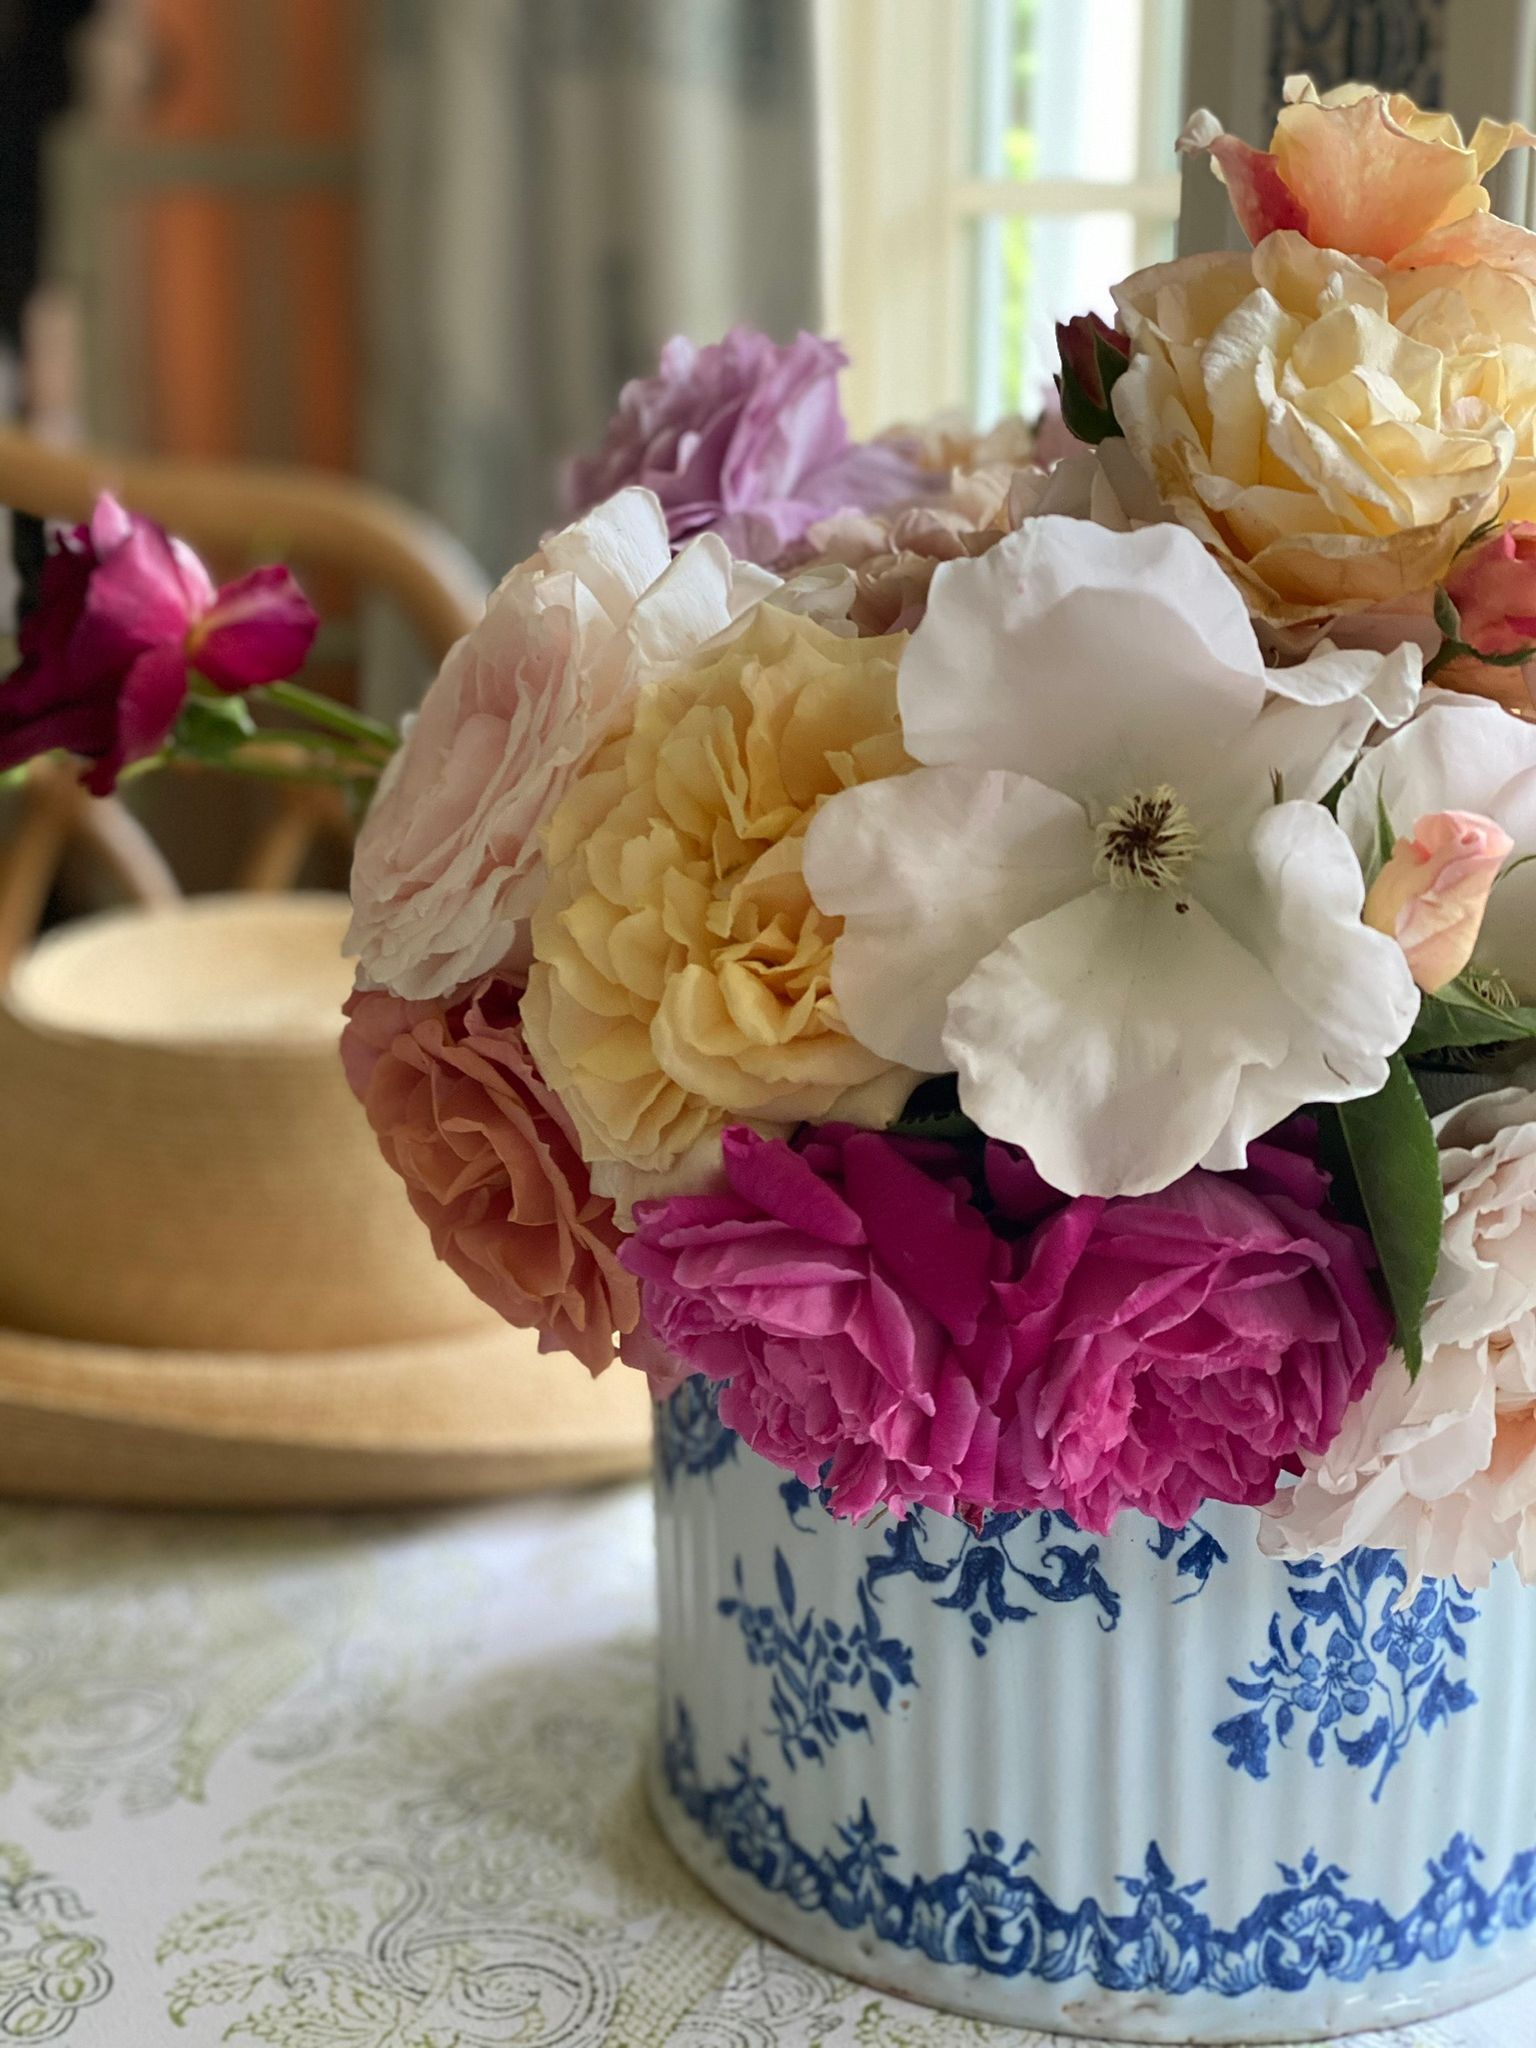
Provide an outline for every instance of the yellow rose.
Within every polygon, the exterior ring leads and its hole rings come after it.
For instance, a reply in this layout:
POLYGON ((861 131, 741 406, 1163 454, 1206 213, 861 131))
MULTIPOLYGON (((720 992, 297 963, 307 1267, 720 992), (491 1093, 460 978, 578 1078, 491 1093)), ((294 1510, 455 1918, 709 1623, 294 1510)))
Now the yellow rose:
POLYGON ((1279 626, 1395 602, 1437 583, 1474 527, 1498 510, 1506 485, 1525 490, 1536 407, 1536 293, 1520 277, 1483 267, 1417 270, 1386 276, 1286 230, 1269 235, 1253 252, 1192 257, 1135 274, 1115 294, 1133 358, 1112 392, 1115 417, 1166 507, 1214 550, 1258 616, 1279 626))
POLYGON ((630 726, 607 742, 554 816, 548 839, 549 890, 532 923, 535 960, 521 1014, 529 1045, 572 1116, 588 1158, 663 1173, 731 1120, 786 1124, 841 1115, 888 1122, 917 1078, 864 1049, 848 1035, 830 989, 831 950, 841 924, 813 906, 801 871, 804 834, 821 801, 843 788, 907 771, 897 711, 896 664, 903 640, 838 638, 806 618, 765 605, 726 647, 639 693, 630 726))

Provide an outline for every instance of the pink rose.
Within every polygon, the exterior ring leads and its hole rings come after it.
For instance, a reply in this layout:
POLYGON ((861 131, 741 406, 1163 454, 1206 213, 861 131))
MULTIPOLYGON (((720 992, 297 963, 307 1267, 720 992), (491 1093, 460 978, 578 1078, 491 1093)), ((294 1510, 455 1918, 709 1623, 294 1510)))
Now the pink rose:
MULTIPOLYGON (((997 1483, 983 1500, 986 1506, 1061 1508, 1084 1528, 1107 1532, 1117 1513, 1132 1507, 1169 1526, 1183 1526, 1208 1498, 1248 1506, 1268 1503, 1282 1473, 1302 1454, 1326 1448, 1386 1357, 1392 1325, 1369 1275, 1375 1258, 1365 1234, 1341 1222, 1326 1205, 1327 1180, 1309 1153, 1310 1127, 1299 1121, 1249 1148, 1247 1170, 1229 1175, 1193 1170, 1163 1192, 1130 1198, 1076 1198, 1035 1230, 1022 1279, 1002 1288, 1015 1340, 1009 1399, 999 1443, 997 1483)), ((1043 1197, 1032 1174, 1022 1213, 1037 1214, 1043 1197)), ((999 1183, 1004 1199, 1018 1206, 1021 1197, 999 1183)))
POLYGON ((1442 811, 1420 818, 1411 837, 1397 839, 1390 857, 1368 891, 1362 913, 1365 923, 1399 941, 1416 984, 1429 995, 1437 992, 1462 972, 1472 958, 1494 881, 1514 845, 1509 835, 1491 819, 1469 812, 1442 811))
POLYGON ((631 489, 558 535, 502 581, 479 624, 451 650, 400 750, 389 765, 359 836, 352 877, 353 919, 348 941, 368 982, 417 1001, 443 996, 493 969, 527 967, 527 923, 545 887, 541 832, 643 681, 655 668, 683 662, 772 588, 776 579, 734 562, 717 538, 700 539, 673 558, 661 509, 649 493, 631 489))
POLYGON ((303 666, 319 621, 286 568, 262 567, 217 589, 199 557, 153 522, 129 513, 105 492, 98 499, 90 523, 64 530, 44 566, 38 604, 19 627, 20 664, 0 687, 0 772, 57 748, 93 763, 83 780, 96 795, 109 794, 125 766, 158 753, 179 721, 193 669, 222 693, 233 694, 290 677, 303 666))
POLYGON ((1444 585, 1460 619, 1460 638, 1482 655, 1503 655, 1536 645, 1536 522, 1513 521, 1498 529, 1475 548, 1459 557, 1444 585))
POLYGON ((1332 1215, 1304 1125, 1254 1145, 1243 1174, 1190 1173, 1160 1195, 1066 1201, 1015 1151, 987 1146, 988 1215, 977 1204, 960 1150, 828 1126, 782 1144, 734 1128, 724 1138, 728 1193, 637 1204, 637 1233, 620 1255, 642 1282, 647 1331, 637 1361, 656 1368, 656 1346, 723 1385, 720 1414, 760 1454, 829 1491, 834 1512, 856 1518, 880 1504, 967 1513, 1055 1508, 1100 1531, 1125 1507, 1181 1525, 1209 1498, 1262 1505, 1289 1462, 1328 1443, 1386 1355, 1391 1319, 1372 1288, 1368 1239, 1332 1215))
POLYGON ((814 521, 842 510, 867 510, 923 495, 930 481, 904 443, 851 443, 836 386, 848 358, 837 343, 803 332, 784 347, 749 327, 736 327, 719 342, 701 347, 679 336, 664 347, 657 376, 627 383, 601 449, 572 463, 566 483, 571 512, 589 510, 625 485, 640 484, 657 493, 674 543, 703 532, 718 532, 738 558, 774 564, 814 521))
POLYGON ((541 1079, 522 1038, 517 987, 493 975, 453 1002, 406 1002, 378 991, 358 990, 349 999, 341 1052, 349 1082, 368 1116, 384 1156, 403 1180, 412 1206, 431 1232, 435 1251, 470 1289, 515 1327, 539 1330, 541 1350, 569 1350, 595 1375, 613 1360, 617 1335, 633 1330, 639 1314, 636 1285, 619 1263, 612 1204, 594 1195, 569 1122, 557 1098, 541 1079))
MULTIPOLYGON (((753 1449, 811 1485, 828 1484, 835 1513, 858 1518, 883 1502, 899 1513, 916 1504, 951 1513, 959 1500, 983 1497, 992 1474, 987 1401, 1009 1370, 1008 1338, 994 1281, 1012 1268, 1012 1247, 994 1235, 973 1203, 956 1148, 896 1140, 841 1124, 808 1131, 793 1145, 732 1127, 723 1138, 728 1192, 636 1204, 636 1233, 620 1256, 642 1282, 645 1313, 655 1341, 687 1366, 725 1384, 719 1412, 753 1449)), ((654 1368, 653 1347, 642 1342, 642 1362, 654 1368)))

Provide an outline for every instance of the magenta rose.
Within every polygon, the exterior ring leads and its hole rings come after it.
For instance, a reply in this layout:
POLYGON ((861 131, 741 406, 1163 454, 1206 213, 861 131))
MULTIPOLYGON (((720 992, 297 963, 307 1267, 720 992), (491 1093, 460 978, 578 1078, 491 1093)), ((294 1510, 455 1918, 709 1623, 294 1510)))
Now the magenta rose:
POLYGON ((837 343, 803 332, 786 346, 751 328, 737 326, 719 342, 700 347, 680 336, 664 346, 657 375, 627 383, 601 449, 572 463, 566 480, 570 512, 583 513, 629 484, 653 490, 663 507, 674 546, 703 531, 718 532, 738 559, 773 564, 818 520, 841 511, 869 510, 925 495, 934 480, 899 442, 853 444, 842 413, 837 384, 848 357, 837 343))
MULTIPOLYGON (((1061 1509, 1084 1528, 1104 1532, 1122 1508, 1136 1508, 1168 1526, 1182 1526, 1209 1499, 1256 1506, 1270 1501, 1280 1475, 1302 1455, 1326 1448, 1386 1357, 1393 1323, 1372 1282, 1374 1254, 1364 1233, 1341 1222, 1326 1205, 1327 1180, 1311 1153, 1312 1128, 1299 1120, 1250 1147, 1248 1169, 1230 1175, 1194 1170, 1162 1192, 1131 1198, 1074 1198, 1035 1228, 1022 1277, 1002 1283, 1014 1347, 991 1507, 1061 1509)), ((1032 1219, 1041 1213, 1040 1182, 1027 1163, 994 1146, 988 1173, 1002 1208, 1032 1219)))
POLYGON ((1012 1268, 1013 1252, 974 1206, 957 1151, 830 1124, 786 1144, 734 1127, 724 1134, 725 1193, 642 1202, 620 1259, 640 1280, 650 1334, 683 1363, 723 1384, 720 1415, 754 1449, 811 1485, 827 1484, 835 1513, 857 1518, 883 1502, 899 1512, 919 1503, 946 1512, 977 1494, 991 1470, 991 1412, 1011 1356, 995 1280, 1012 1268))
POLYGON ((785 1143, 733 1128, 725 1136, 726 1193, 641 1203, 620 1259, 641 1279, 646 1327, 624 1353, 651 1370, 659 1391, 676 1382, 663 1356, 721 1383, 720 1415, 755 1450, 811 1485, 826 1484, 834 1512, 856 1518, 879 1504, 966 1513, 1054 1509, 1100 1532, 1126 1507, 1180 1527, 1209 1499, 1263 1505, 1288 1464, 1329 1443, 1385 1358, 1392 1324, 1372 1282, 1369 1240, 1331 1214, 1309 1127, 1299 1122, 1253 1146, 1244 1173, 1193 1172, 1158 1195, 1065 1200, 1009 1147, 987 1146, 985 1215, 955 1149, 830 1125, 785 1143))
POLYGON ((57 748, 92 764, 83 781, 96 795, 110 793, 124 767, 159 752, 179 720, 194 670, 221 692, 234 694, 291 676, 303 665, 319 622, 287 569, 261 567, 217 590, 202 562, 186 545, 102 494, 89 524, 63 531, 43 567, 38 603, 20 624, 20 664, 0 686, 0 771, 57 748))

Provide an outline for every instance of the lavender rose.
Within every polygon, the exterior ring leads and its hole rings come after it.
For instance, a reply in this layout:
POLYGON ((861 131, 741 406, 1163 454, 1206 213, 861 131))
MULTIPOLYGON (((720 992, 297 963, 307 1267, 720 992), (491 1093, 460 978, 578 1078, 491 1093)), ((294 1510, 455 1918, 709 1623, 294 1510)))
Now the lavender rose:
POLYGON ((738 559, 773 564, 817 521, 840 511, 868 510, 925 496, 935 481, 901 442, 852 443, 842 412, 836 382, 848 359, 838 343, 804 332, 786 346, 749 327, 736 327, 719 342, 700 347, 678 336, 662 350, 658 375, 627 383, 601 449, 572 463, 567 480, 569 510, 579 515, 631 483, 653 490, 664 508, 673 546, 702 531, 718 532, 738 559))

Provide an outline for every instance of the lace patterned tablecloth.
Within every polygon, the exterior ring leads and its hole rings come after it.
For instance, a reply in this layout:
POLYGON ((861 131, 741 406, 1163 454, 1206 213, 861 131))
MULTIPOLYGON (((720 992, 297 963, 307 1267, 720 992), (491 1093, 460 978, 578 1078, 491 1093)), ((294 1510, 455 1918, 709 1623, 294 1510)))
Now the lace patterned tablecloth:
MULTIPOLYGON (((73 2048, 254 2043, 286 2048, 918 2048, 1045 2048, 1043 2038, 950 2019, 837 1979, 758 1940, 713 1905, 668 1855, 645 1812, 638 1762, 650 1712, 651 1530, 647 1495, 632 1490, 427 1517, 189 1519, 0 1507, 0 2040, 65 2041, 73 2048)), ((1362 2039, 1357 2048, 1521 2048, 1536 2041, 1536 1995, 1521 1992, 1476 2015, 1362 2039)))

